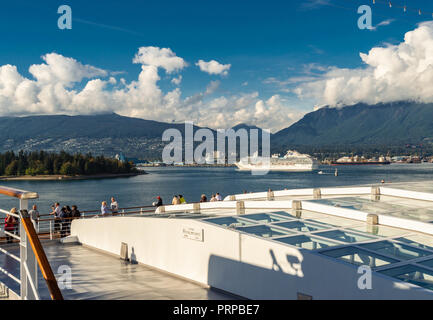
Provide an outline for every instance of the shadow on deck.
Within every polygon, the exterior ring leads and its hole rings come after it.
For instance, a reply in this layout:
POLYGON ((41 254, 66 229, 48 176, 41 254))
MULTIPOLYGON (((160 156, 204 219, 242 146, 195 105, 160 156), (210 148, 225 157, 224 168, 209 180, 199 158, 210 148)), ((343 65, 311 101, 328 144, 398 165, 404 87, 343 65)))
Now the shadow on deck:
MULTIPOLYGON (((57 277, 62 274, 59 268, 63 266, 69 267, 72 275, 71 288, 65 288, 61 290, 65 300, 121 300, 125 299, 132 300, 223 300, 234 299, 230 294, 225 294, 149 268, 143 265, 126 263, 116 257, 99 252, 80 245, 63 245, 56 241, 43 242, 44 248, 53 270, 57 277)), ((0 266, 19 278, 19 262, 5 255, 0 255, 0 266)), ((50 299, 49 293, 42 275, 39 270, 39 290, 41 299, 50 299)), ((0 273, 0 281, 13 291, 19 294, 19 287, 17 283, 0 273)), ((1 245, 12 253, 19 254, 18 244, 1 245)))

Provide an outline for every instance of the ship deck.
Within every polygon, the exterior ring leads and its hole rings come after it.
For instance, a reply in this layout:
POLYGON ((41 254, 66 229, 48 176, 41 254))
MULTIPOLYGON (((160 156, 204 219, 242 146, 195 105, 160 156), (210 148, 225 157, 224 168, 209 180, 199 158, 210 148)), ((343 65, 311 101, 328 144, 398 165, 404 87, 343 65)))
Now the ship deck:
MULTIPOLYGON (((63 245, 56 240, 44 243, 44 248, 53 270, 56 274, 60 266, 69 266, 72 271, 71 287, 61 289, 64 299, 71 300, 223 300, 234 299, 233 296, 201 286, 197 284, 145 266, 140 264, 133 264, 125 262, 116 257, 76 244, 63 245)), ((19 277, 19 263, 5 255, 0 255, 0 266, 6 269, 14 275, 19 277)), ((50 300, 49 291, 41 274, 39 271, 39 292, 42 299, 50 300)), ((0 273, 0 281, 15 293, 19 293, 19 286, 14 281, 0 273)), ((18 254, 18 244, 1 245, 4 249, 6 246, 9 252, 18 254)))

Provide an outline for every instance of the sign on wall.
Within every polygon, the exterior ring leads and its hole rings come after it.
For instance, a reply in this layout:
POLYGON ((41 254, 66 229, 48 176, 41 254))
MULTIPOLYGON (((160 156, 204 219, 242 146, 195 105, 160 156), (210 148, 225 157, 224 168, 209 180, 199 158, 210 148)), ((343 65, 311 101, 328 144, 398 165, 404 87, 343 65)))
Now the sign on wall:
POLYGON ((183 238, 191 240, 203 242, 204 240, 204 229, 200 228, 190 227, 182 227, 182 234, 183 238))

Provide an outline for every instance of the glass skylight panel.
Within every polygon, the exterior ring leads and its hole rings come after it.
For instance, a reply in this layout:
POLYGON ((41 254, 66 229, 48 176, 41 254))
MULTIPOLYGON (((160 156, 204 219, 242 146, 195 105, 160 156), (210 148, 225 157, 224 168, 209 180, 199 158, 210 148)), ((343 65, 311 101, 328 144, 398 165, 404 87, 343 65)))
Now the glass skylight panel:
POLYGON ((414 248, 404 244, 388 241, 381 241, 360 245, 364 248, 366 248, 381 254, 385 254, 394 258, 401 260, 409 260, 430 255, 433 253, 417 248, 414 248))
POLYGON ((363 211, 366 212, 380 214, 384 214, 408 219, 424 221, 433 221, 433 210, 427 209, 431 206, 426 205, 425 201, 414 200, 410 199, 402 199, 391 201, 388 196, 385 201, 378 200, 377 202, 370 199, 361 197, 350 197, 344 198, 338 197, 340 198, 314 200, 314 202, 331 206, 363 211))
POLYGON ((375 237, 364 234, 356 233, 343 230, 334 230, 330 231, 326 231, 318 233, 315 233, 315 235, 331 239, 332 240, 336 240, 348 243, 362 242, 365 241, 377 239, 375 237))
POLYGON ((274 225, 289 229, 290 229, 301 232, 311 232, 319 230, 329 229, 333 227, 332 226, 320 223, 321 222, 312 223, 308 221, 298 220, 294 220, 296 221, 286 221, 282 222, 274 223, 274 225))
POLYGON ((364 222, 351 219, 343 218, 335 216, 326 215, 322 215, 320 218, 312 219, 308 219, 308 221, 316 222, 319 221, 335 227, 345 227, 343 228, 357 226, 366 224, 364 222))
POLYGON ((398 267, 380 271, 377 271, 381 273, 400 280, 409 283, 414 284, 427 289, 433 290, 433 271, 417 266, 411 265, 406 265, 404 266, 398 267))
POLYGON ((291 231, 277 228, 274 227, 269 225, 259 225, 257 226, 241 227, 235 228, 238 230, 247 233, 252 234, 263 237, 264 238, 270 238, 278 236, 282 236, 290 234, 294 234, 291 231))
POLYGON ((407 230, 401 229, 379 225, 372 225, 365 224, 358 226, 347 229, 353 231, 358 232, 363 232, 383 237, 389 237, 402 236, 411 233, 407 230))
POLYGON ((306 210, 301 210, 301 219, 321 219, 329 217, 328 215, 322 213, 314 212, 306 210))
POLYGON ((258 214, 252 214, 244 215, 241 217, 246 218, 252 220, 257 221, 257 223, 267 223, 276 222, 284 220, 288 220, 285 217, 271 214, 265 213, 260 213, 258 214))
POLYGON ((355 265, 366 265, 371 267, 371 268, 384 266, 389 264, 399 262, 397 260, 377 254, 355 247, 350 246, 337 249, 321 252, 321 254, 341 260, 355 265))
POLYGON ((417 262, 417 264, 418 264, 432 268, 433 268, 433 259, 428 259, 430 260, 420 261, 422 262, 417 262))
POLYGON ((315 237, 314 236, 298 235, 299 236, 294 236, 274 239, 277 241, 294 246, 310 250, 316 250, 330 247, 338 245, 336 243, 315 237))
POLYGON ((397 241, 408 244, 424 249, 428 249, 433 250, 433 237, 425 235, 417 234, 413 235, 412 235, 396 239, 397 241))
POLYGON ((314 202, 330 206, 339 207, 349 209, 360 210, 362 209, 364 205, 369 204, 371 201, 367 199, 352 197, 348 197, 344 198, 340 197, 340 198, 314 200, 314 202))
POLYGON ((385 214, 392 216, 400 218, 427 222, 433 221, 433 210, 425 208, 409 208, 401 207, 401 209, 388 212, 385 214))
POLYGON ((429 201, 419 200, 406 198, 402 198, 391 196, 387 196, 381 195, 380 198, 380 202, 389 203, 393 204, 394 205, 398 205, 406 207, 425 208, 431 207, 431 202, 429 201))
POLYGON ((270 214, 275 214, 289 218, 294 218, 294 216, 290 213, 286 211, 276 211, 274 212, 270 212, 270 214))
POLYGON ((247 220, 243 220, 242 218, 232 217, 220 217, 218 218, 205 219, 202 221, 205 221, 222 226, 223 227, 236 227, 243 226, 251 225, 255 224, 247 220))

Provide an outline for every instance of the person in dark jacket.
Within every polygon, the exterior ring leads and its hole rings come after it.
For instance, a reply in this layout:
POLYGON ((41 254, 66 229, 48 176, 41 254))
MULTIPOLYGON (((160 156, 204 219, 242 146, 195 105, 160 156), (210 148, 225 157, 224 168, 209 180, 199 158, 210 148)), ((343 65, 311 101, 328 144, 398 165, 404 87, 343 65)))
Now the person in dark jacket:
POLYGON ((157 202, 155 202, 154 201, 153 206, 158 207, 162 206, 163 204, 162 198, 159 196, 157 196, 157 202))
POLYGON ((81 214, 76 205, 73 205, 72 207, 71 216, 73 219, 80 218, 81 216, 81 214))
POLYGON ((61 220, 61 237, 65 237, 67 235, 68 231, 69 219, 69 215, 67 207, 66 206, 61 209, 60 216, 59 216, 61 220))

